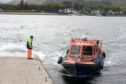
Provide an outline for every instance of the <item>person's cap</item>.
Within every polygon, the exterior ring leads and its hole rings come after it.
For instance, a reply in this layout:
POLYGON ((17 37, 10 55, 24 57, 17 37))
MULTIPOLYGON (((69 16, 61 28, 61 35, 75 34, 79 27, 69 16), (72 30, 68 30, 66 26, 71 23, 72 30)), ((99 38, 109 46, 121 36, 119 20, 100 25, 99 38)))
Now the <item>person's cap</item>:
POLYGON ((33 36, 30 36, 30 38, 33 38, 33 36))

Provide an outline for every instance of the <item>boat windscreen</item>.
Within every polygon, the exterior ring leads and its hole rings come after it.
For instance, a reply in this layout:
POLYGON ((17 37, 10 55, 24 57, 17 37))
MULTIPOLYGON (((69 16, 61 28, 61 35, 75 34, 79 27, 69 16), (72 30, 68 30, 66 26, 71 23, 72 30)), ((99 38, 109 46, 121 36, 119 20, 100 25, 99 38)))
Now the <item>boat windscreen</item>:
POLYGON ((82 54, 85 55, 92 55, 92 46, 83 46, 83 49, 82 54))
POLYGON ((80 46, 74 45, 71 46, 70 54, 80 54, 80 46))

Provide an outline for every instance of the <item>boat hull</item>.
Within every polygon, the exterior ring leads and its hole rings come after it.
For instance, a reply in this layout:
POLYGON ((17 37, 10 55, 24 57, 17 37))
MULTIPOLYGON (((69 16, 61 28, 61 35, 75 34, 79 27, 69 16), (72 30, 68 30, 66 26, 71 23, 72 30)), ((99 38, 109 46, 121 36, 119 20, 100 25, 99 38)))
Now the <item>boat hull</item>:
POLYGON ((85 76, 83 77, 88 76, 92 75, 98 71, 99 71, 99 66, 96 64, 81 64, 77 63, 73 64, 68 63, 64 63, 61 65, 65 68, 64 69, 68 76, 81 77, 85 76))

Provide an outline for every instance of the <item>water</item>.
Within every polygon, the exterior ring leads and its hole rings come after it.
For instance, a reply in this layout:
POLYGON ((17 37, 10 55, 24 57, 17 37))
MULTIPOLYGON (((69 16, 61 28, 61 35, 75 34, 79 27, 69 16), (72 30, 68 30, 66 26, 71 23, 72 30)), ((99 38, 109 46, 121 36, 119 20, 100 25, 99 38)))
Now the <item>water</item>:
POLYGON ((34 37, 34 42, 33 44, 34 48, 34 52, 33 52, 35 56, 39 56, 43 63, 47 69, 55 84, 126 84, 126 51, 126 27, 126 17, 104 17, 84 16, 58 16, 38 15, 0 15, 0 47, 1 45, 0 52, 0 56, 14 56, 21 57, 26 56, 26 45, 27 37, 31 35, 35 36, 34 37), (98 75, 91 78, 71 79, 65 78, 63 77, 61 72, 62 68, 61 66, 57 64, 57 61, 58 57, 63 55, 63 54, 66 50, 69 43, 70 38, 75 37, 81 37, 85 35, 89 37, 99 39, 103 41, 103 47, 107 55, 105 62, 105 68, 100 72, 102 73, 98 75))

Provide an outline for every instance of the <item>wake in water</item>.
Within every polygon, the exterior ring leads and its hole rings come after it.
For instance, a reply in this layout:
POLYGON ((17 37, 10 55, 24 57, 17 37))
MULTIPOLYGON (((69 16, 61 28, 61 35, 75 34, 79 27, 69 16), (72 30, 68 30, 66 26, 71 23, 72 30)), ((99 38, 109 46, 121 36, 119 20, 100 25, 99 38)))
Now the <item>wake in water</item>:
MULTIPOLYGON (((0 54, 1 52, 0 56, 3 57, 26 57, 27 59, 27 49, 25 45, 17 44, 8 43, 3 45, 2 45, 0 49, 0 54)), ((32 54, 34 55, 31 57, 35 58, 37 57, 42 61, 43 61, 46 55, 39 51, 34 51, 34 49, 32 54)))
POLYGON ((26 52, 27 50, 25 46, 23 45, 19 45, 8 43, 9 44, 5 44, 1 46, 0 51, 1 52, 12 52, 10 53, 17 52, 26 52))

